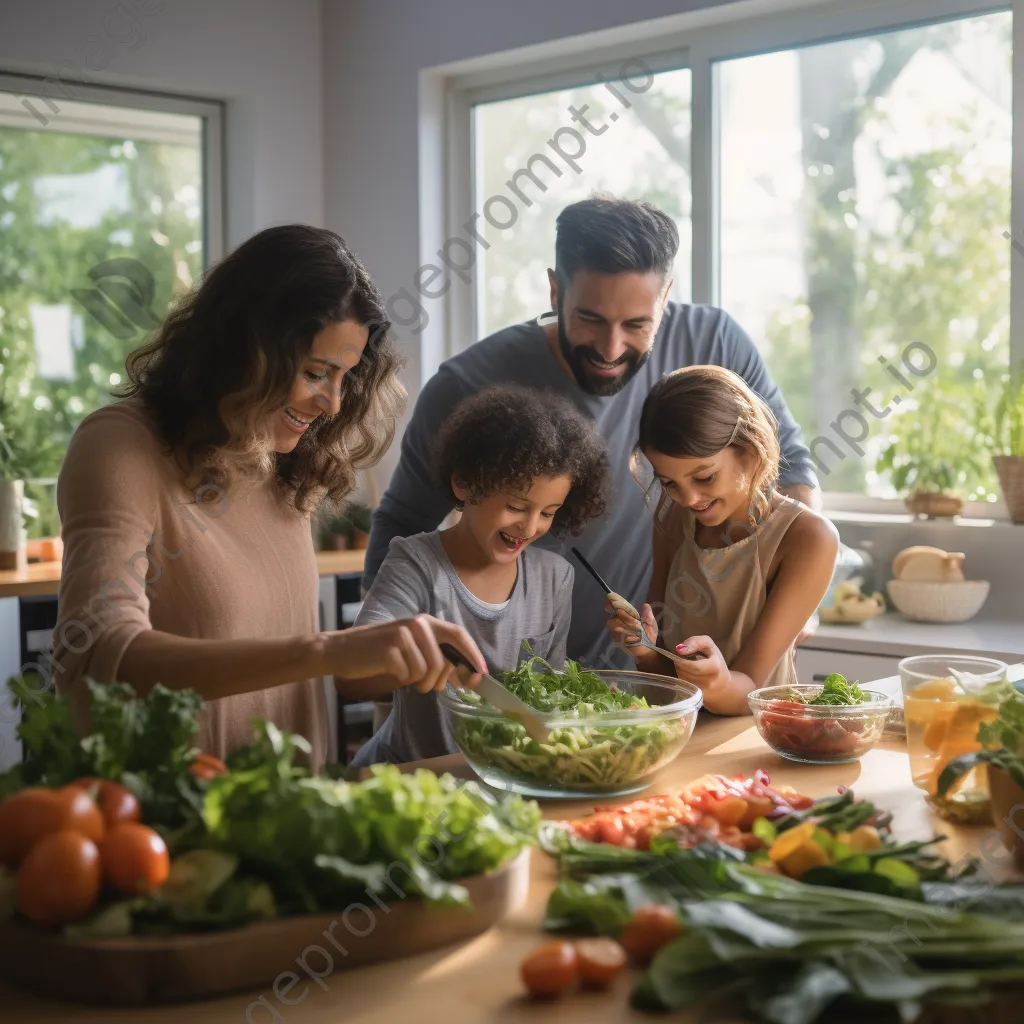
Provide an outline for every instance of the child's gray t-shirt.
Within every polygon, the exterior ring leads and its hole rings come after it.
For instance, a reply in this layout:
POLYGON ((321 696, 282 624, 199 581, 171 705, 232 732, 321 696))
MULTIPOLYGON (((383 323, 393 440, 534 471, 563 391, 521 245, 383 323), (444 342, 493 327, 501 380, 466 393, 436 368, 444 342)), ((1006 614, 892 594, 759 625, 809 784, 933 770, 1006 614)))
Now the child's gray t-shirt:
MULTIPOLYGON (((532 653, 561 669, 564 660, 572 606, 573 567, 557 553, 529 544, 518 557, 518 576, 509 600, 494 606, 475 597, 460 580, 444 550, 438 531, 407 537, 395 537, 354 624, 360 626, 425 614, 462 626, 477 643, 492 674, 516 668, 524 654, 523 641, 528 639, 532 653)), ((392 712, 380 730, 352 761, 353 767, 382 762, 398 763, 457 752, 435 692, 423 695, 410 686, 394 691, 392 712)))

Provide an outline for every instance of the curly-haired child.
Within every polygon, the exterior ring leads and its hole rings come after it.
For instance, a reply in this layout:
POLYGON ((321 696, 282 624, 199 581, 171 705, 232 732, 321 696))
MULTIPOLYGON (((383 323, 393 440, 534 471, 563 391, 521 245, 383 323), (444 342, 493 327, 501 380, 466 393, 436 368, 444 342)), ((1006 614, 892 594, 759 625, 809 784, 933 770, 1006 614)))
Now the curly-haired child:
MULTIPOLYGON (((463 626, 477 643, 492 673, 516 667, 526 640, 532 652, 559 668, 564 661, 572 602, 573 568, 558 553, 531 546, 547 533, 575 535, 604 511, 608 461, 605 445, 594 424, 565 399, 519 386, 505 385, 486 389, 457 405, 434 439, 434 467, 460 516, 451 528, 404 538, 395 538, 357 617, 357 626, 425 613, 463 626)), ((392 712, 367 746, 352 760, 355 766, 384 761, 397 763, 451 753, 455 750, 435 692, 423 693, 396 687, 392 712)))

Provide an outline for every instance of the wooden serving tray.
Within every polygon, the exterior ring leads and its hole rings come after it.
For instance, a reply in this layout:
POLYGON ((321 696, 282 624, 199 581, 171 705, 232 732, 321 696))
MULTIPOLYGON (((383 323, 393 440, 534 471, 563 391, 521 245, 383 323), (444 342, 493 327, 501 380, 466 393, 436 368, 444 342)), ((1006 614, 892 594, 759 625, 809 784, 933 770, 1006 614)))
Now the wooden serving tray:
MULTIPOLYGON (((284 992, 293 974, 296 989, 339 970, 413 955, 478 935, 520 907, 527 898, 530 849, 524 850, 513 860, 495 872, 462 880, 472 900, 472 910, 430 906, 412 897, 387 903, 384 910, 368 896, 343 911, 291 917, 224 931, 170 936, 87 940, 72 939, 16 922, 0 923, 0 979, 45 997, 102 1005, 147 1005, 207 999, 242 990, 264 989, 271 992, 276 979, 284 992)), ((395 872, 395 885, 400 888, 404 872, 395 872)))

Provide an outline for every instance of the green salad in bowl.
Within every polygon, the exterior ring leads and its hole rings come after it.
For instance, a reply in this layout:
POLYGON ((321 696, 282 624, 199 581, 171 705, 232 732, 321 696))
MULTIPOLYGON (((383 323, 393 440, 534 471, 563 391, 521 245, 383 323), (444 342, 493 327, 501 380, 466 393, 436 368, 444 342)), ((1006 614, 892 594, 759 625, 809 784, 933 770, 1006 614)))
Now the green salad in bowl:
POLYGON ((457 746, 483 781, 493 787, 535 797, 578 797, 589 794, 618 795, 639 792, 648 786, 654 773, 678 755, 691 735, 703 697, 698 687, 668 677, 628 671, 588 670, 569 660, 558 672, 545 661, 534 656, 513 671, 496 674, 507 689, 539 712, 551 735, 544 744, 530 737, 522 725, 501 713, 474 691, 449 686, 439 699, 457 746))

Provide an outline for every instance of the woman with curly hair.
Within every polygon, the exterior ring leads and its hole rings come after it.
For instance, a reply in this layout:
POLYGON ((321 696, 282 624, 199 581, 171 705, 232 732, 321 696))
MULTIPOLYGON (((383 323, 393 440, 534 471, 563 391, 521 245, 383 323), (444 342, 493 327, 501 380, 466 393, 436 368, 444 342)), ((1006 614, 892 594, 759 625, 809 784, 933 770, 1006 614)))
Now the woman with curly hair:
MULTIPOLYGON (((424 612, 461 626, 475 639, 493 672, 515 668, 527 641, 532 653, 561 668, 570 623, 573 569, 559 554, 532 545, 547 533, 575 535, 604 511, 608 461, 604 443, 593 423, 564 399, 519 386, 490 387, 458 404, 433 440, 435 477, 461 516, 451 528, 394 540, 357 617, 357 624, 376 623, 424 612)), ((400 762, 437 756, 457 750, 446 729, 435 693, 425 694, 396 691, 393 710, 383 726, 352 762, 357 765, 383 761, 400 762)))
POLYGON ((484 668, 479 650, 461 628, 424 617, 334 633, 319 630, 318 578, 309 514, 322 499, 338 504, 353 487, 357 470, 376 463, 391 442, 404 397, 381 296, 364 268, 337 234, 323 229, 293 225, 270 228, 249 239, 208 272, 200 286, 174 308, 152 340, 129 356, 122 399, 88 416, 76 431, 60 474, 58 496, 65 550, 52 662, 57 688, 69 694, 83 727, 89 699, 82 680, 124 681, 142 693, 155 684, 197 690, 207 701, 197 742, 203 750, 221 757, 252 740, 252 718, 260 717, 307 739, 314 771, 325 763, 328 721, 323 676, 334 675, 342 692, 353 692, 351 681, 380 675, 390 686, 431 690, 455 675, 437 643, 450 640, 484 668))

